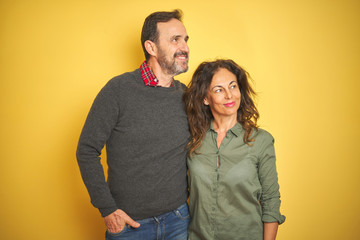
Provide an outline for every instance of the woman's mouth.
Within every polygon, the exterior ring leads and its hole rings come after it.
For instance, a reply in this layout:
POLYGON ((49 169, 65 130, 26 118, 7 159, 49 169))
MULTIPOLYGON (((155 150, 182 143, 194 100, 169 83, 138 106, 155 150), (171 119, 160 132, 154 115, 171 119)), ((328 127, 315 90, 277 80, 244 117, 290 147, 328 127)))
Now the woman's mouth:
POLYGON ((233 102, 228 103, 224 104, 226 107, 233 107, 235 104, 234 100, 233 102))

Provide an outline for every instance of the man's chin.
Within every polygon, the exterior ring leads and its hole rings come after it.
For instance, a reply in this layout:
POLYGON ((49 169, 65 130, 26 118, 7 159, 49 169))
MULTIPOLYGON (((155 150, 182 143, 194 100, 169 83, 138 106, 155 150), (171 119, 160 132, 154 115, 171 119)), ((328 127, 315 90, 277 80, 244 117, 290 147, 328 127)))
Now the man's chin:
POLYGON ((184 73, 188 71, 188 64, 186 63, 182 64, 181 64, 177 66, 176 70, 177 74, 179 74, 184 73))
POLYGON ((187 72, 188 68, 181 68, 183 69, 179 69, 176 71, 176 75, 180 75, 179 74, 187 72))

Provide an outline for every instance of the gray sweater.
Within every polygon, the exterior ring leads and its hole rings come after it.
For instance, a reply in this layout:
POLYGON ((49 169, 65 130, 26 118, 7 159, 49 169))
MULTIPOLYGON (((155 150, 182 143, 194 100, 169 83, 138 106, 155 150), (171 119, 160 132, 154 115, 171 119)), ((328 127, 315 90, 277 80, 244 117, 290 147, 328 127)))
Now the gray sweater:
POLYGON ((189 132, 187 120, 182 101, 182 97, 185 85, 175 80, 171 88, 145 86, 139 69, 132 72, 125 73, 110 80, 99 93, 95 99, 87 118, 81 134, 77 150, 77 158, 82 177, 90 195, 92 204, 99 209, 103 218, 119 208, 126 212, 129 216, 136 220, 158 215, 175 209, 187 201, 186 163, 186 153, 185 146, 189 137, 189 132), (108 178, 106 183, 99 155, 106 143, 108 171, 108 178))

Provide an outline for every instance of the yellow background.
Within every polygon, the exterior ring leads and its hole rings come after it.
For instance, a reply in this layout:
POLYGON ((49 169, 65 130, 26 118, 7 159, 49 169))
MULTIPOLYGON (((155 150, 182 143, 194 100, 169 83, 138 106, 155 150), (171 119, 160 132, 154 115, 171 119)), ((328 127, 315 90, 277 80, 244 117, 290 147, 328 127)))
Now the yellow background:
POLYGON ((177 78, 187 84, 192 73, 201 61, 218 57, 231 58, 248 70, 252 76, 259 96, 257 100, 261 116, 260 125, 272 133, 276 139, 277 163, 282 196, 282 212, 288 219, 279 229, 278 240, 331 239, 358 239, 360 201, 359 184, 360 156, 359 152, 360 118, 359 68, 360 58, 360 2, 356 0, 307 0, 299 1, 233 0, 211 1, 70 0, 55 1, 25 0, 1 0, 0 5, 0 73, 1 87, 0 102, 1 126, 0 205, 0 239, 46 239, 61 240, 66 239, 89 240, 103 239, 105 228, 99 213, 92 205, 81 179, 75 156, 76 147, 82 126, 94 98, 103 85, 114 76, 137 68, 144 59, 139 38, 145 16, 155 11, 182 8, 189 37, 190 61, 189 72, 177 78))

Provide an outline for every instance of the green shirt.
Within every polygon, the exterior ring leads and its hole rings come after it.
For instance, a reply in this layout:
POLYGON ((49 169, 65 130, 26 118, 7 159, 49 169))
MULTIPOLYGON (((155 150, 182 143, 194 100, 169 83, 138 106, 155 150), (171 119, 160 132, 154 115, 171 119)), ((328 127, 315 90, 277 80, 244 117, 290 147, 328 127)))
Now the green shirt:
POLYGON ((286 216, 280 215, 280 195, 275 161, 274 140, 271 134, 262 129, 254 130, 251 138, 256 140, 248 145, 243 141, 244 130, 238 122, 233 128, 228 131, 219 148, 217 146, 217 134, 214 130, 212 124, 206 134, 201 147, 196 151, 200 154, 193 154, 192 158, 188 157, 190 200, 189 204, 191 219, 189 230, 189 240, 206 239, 232 240, 232 239, 255 240, 263 239, 263 222, 284 222, 286 216))

